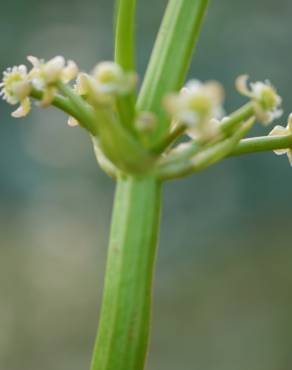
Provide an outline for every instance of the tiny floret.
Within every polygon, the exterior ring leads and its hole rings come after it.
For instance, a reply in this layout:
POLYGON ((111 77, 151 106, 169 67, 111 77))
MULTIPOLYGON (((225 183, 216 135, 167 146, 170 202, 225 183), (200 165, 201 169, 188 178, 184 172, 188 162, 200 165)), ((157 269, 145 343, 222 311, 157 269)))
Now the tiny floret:
POLYGON ((97 84, 96 86, 101 93, 111 93, 120 95, 124 95, 132 91, 136 84, 137 80, 136 74, 131 72, 126 72, 117 64, 113 62, 101 62, 95 67, 93 72, 93 76, 97 84))
MULTIPOLYGON (((281 136, 292 135, 292 112, 289 116, 287 126, 285 127, 279 125, 275 126, 271 132, 270 131, 269 136, 281 136)), ((274 150, 274 152, 276 155, 280 155, 287 154, 291 167, 292 165, 292 148, 288 148, 284 149, 280 149, 274 150)))
POLYGON ((77 75, 79 71, 76 63, 70 60, 66 63, 65 59, 61 56, 57 56, 46 62, 33 56, 28 56, 27 58, 31 63, 33 67, 30 73, 31 79, 36 79, 35 83, 40 85, 40 87, 56 83, 56 82, 61 81, 65 83, 69 82, 74 79, 77 75))
POLYGON ((26 66, 22 65, 9 68, 3 73, 3 79, 0 85, 0 96, 10 104, 13 105, 20 103, 19 108, 15 110, 12 114, 12 116, 17 118, 22 117, 28 114, 31 108, 31 103, 29 97, 31 90, 31 84, 28 75, 26 66))
POLYGON ((67 83, 74 79, 77 75, 79 71, 76 63, 70 60, 66 63, 65 59, 61 56, 57 56, 46 62, 33 56, 28 56, 27 60, 29 60, 33 67, 29 74, 34 88, 43 91, 43 97, 40 105, 44 107, 49 105, 52 101, 57 90, 55 85, 59 82, 67 83))
POLYGON ((76 80, 76 84, 74 85, 74 89, 78 95, 82 96, 86 96, 88 93, 90 89, 90 77, 88 74, 81 72, 83 73, 79 73, 76 80))
POLYGON ((258 120, 264 124, 270 124, 274 119, 278 118, 282 115, 282 111, 280 108, 282 101, 281 97, 278 95, 276 90, 269 81, 261 82, 260 81, 253 83, 248 84, 248 75, 242 75, 237 78, 236 83, 236 88, 242 95, 250 97, 252 99, 258 120))
POLYGON ((84 73, 79 74, 76 81, 75 90, 79 95, 83 96, 89 100, 94 104, 112 104, 117 96, 122 96, 131 93, 135 88, 137 81, 137 75, 133 72, 126 72, 117 64, 113 62, 102 62, 97 64, 91 75, 84 73))
POLYGON ((213 81, 209 81, 205 83, 196 80, 192 80, 183 88, 179 94, 173 94, 165 98, 164 103, 165 109, 172 117, 174 121, 187 126, 189 128, 188 132, 192 137, 205 136, 212 136, 217 125, 214 125, 214 118, 220 118, 223 114, 223 109, 224 91, 221 85, 217 82, 213 81))

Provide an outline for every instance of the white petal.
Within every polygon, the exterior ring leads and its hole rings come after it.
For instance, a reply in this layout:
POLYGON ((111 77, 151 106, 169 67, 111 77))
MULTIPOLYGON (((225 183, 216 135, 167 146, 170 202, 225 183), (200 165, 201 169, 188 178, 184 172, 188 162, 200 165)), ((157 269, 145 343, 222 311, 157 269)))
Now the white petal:
POLYGON ((61 56, 56 56, 45 64, 44 66, 44 70, 45 78, 48 83, 52 83, 57 81, 60 77, 64 67, 65 63, 65 59, 61 56))
POLYGON ((15 82, 12 87, 13 94, 14 94, 19 101, 21 101, 26 98, 30 94, 31 90, 31 86, 29 82, 27 81, 18 81, 20 82, 15 82))
POLYGON ((278 149, 273 151, 275 154, 281 156, 279 155, 287 154, 288 153, 288 149, 278 149))
POLYGON ((177 119, 181 122, 191 127, 195 126, 198 122, 199 121, 199 117, 197 113, 193 111, 188 111, 186 110, 181 112, 177 115, 177 119))
POLYGON ((27 56, 27 60, 31 63, 34 68, 39 68, 41 63, 39 59, 37 57, 31 56, 27 56))
POLYGON ((81 95, 85 95, 88 93, 90 82, 91 77, 88 74, 84 73, 80 73, 77 78, 75 87, 78 94, 81 95))
POLYGON ((21 104, 18 109, 14 111, 11 115, 15 118, 19 118, 23 117, 27 115, 31 109, 31 104, 29 99, 27 98, 22 101, 21 104))
MULTIPOLYGON (((269 134, 268 136, 285 136, 290 133, 289 132, 285 127, 278 125, 273 128, 273 129, 269 134)), ((287 153, 288 149, 278 149, 273 151, 277 155, 282 155, 287 153)))
POLYGON ((287 152, 288 159, 291 166, 292 168, 292 151, 290 148, 287 152))
POLYGON ((18 68, 20 73, 24 75, 28 74, 27 73, 27 67, 24 65, 19 65, 19 67, 18 68))
POLYGON ((66 83, 76 78, 77 75, 79 71, 77 64, 73 61, 69 60, 67 65, 63 70, 62 78, 65 83, 66 83))
POLYGON ((269 134, 269 136, 279 136, 288 135, 289 133, 288 129, 282 126, 278 125, 276 126, 275 126, 269 134))
POLYGON ((292 113, 290 113, 288 120, 287 128, 290 132, 291 134, 292 132, 292 113))
POLYGON ((79 126, 79 123, 74 117, 70 116, 67 122, 68 126, 73 127, 79 126))
POLYGON ((40 107, 45 108, 49 106, 52 102, 54 98, 55 92, 56 94, 56 89, 53 87, 49 87, 44 90, 44 91, 42 99, 39 104, 40 107))
POLYGON ((251 96, 251 92, 249 88, 248 87, 248 82, 249 76, 247 75, 241 75, 239 76, 238 76, 235 82, 235 86, 238 92, 242 94, 243 95, 247 96, 251 96))

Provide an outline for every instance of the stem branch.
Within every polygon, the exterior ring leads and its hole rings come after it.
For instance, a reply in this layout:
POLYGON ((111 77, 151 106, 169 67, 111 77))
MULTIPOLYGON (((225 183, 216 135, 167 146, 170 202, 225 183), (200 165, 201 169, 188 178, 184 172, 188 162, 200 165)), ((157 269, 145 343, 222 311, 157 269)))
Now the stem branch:
POLYGON ((237 156, 241 155, 274 150, 280 149, 284 149, 292 147, 292 133, 291 135, 279 136, 269 136, 250 138, 241 140, 229 155, 230 156, 237 156))

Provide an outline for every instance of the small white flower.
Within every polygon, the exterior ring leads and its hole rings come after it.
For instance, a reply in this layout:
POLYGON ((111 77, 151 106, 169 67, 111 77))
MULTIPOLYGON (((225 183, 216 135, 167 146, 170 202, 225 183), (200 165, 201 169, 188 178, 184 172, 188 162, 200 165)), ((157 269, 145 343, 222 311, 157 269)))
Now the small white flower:
POLYGON ((67 64, 63 69, 61 77, 61 80, 66 83, 67 83, 75 79, 77 76, 79 72, 79 69, 77 65, 74 61, 70 60, 68 60, 67 64))
POLYGON ((51 84, 61 81, 67 83, 76 78, 79 70, 75 62, 70 60, 66 63, 66 62, 63 56, 57 56, 46 62, 33 56, 28 56, 27 58, 31 63, 33 67, 30 73, 30 77, 37 79, 36 83, 41 83, 39 84, 45 86, 51 84))
POLYGON ((31 108, 29 96, 31 92, 31 85, 30 81, 28 77, 27 70, 26 66, 22 65, 9 68, 3 73, 3 79, 0 85, 0 96, 10 104, 13 105, 20 103, 20 105, 18 109, 12 113, 12 117, 22 117, 28 114, 31 108))
POLYGON ((130 72, 126 72, 117 64, 113 62, 106 62, 108 61, 99 63, 94 69, 93 74, 94 79, 96 82, 96 89, 101 93, 110 94, 125 95, 133 90, 137 82, 137 77, 135 73, 130 72))
POLYGON ((92 75, 84 73, 79 74, 76 81, 75 90, 78 94, 86 97, 94 103, 101 104, 111 104, 115 102, 115 97, 129 94, 135 88, 137 81, 136 73, 126 72, 117 64, 113 62, 101 62, 94 69, 92 75))
MULTIPOLYGON (((289 116, 287 126, 285 127, 279 125, 275 126, 271 132, 270 131, 269 136, 282 136, 291 135, 292 133, 292 112, 289 116)), ((285 149, 280 149, 274 150, 274 152, 276 155, 280 155, 287 154, 291 167, 292 165, 292 148, 289 148, 285 149)))
POLYGON ((91 78, 88 74, 84 73, 79 73, 76 80, 76 84, 74 85, 74 89, 78 95, 85 96, 88 94, 90 87, 90 78, 91 78))
POLYGON ((261 82, 260 81, 253 83, 248 84, 248 75, 242 75, 237 78, 236 83, 236 87, 239 92, 243 95, 250 97, 254 101, 254 106, 258 120, 264 124, 270 124, 274 119, 279 118, 282 114, 282 110, 279 108, 282 102, 281 97, 277 93, 276 89, 273 87, 269 81, 261 82))
POLYGON ((222 86, 217 82, 213 81, 209 81, 205 83, 196 80, 192 80, 182 89, 180 93, 171 95, 165 98, 164 103, 165 108, 172 117, 174 121, 185 125, 189 128, 188 132, 191 137, 205 136, 213 136, 218 125, 216 125, 214 119, 219 118, 223 115, 223 110, 222 105, 224 98, 224 92, 222 86))
POLYGON ((29 74, 29 76, 31 79, 34 87, 39 90, 43 90, 43 98, 39 105, 44 106, 48 106, 52 101, 57 90, 55 84, 60 81, 67 83, 74 79, 77 75, 79 70, 75 62, 71 61, 66 62, 63 56, 57 56, 46 62, 33 56, 28 56, 27 58, 31 63, 33 67, 29 74))

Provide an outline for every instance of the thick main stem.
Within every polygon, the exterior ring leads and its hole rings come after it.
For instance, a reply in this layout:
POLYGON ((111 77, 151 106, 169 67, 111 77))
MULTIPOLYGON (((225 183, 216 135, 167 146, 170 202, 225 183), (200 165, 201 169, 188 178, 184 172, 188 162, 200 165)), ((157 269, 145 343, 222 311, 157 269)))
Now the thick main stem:
POLYGON ((99 328, 92 361, 91 370, 140 370, 144 369, 148 345, 152 300, 152 283, 160 216, 160 183, 152 177, 140 178, 129 177, 118 180, 115 198, 109 250, 103 299, 99 328))

